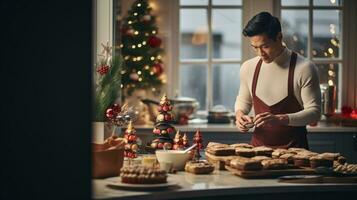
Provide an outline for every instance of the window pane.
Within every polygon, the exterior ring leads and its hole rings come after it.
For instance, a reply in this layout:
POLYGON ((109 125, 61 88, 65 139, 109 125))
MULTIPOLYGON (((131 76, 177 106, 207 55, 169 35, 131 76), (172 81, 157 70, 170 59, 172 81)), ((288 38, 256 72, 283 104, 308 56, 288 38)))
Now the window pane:
POLYGON ((184 6, 189 5, 208 5, 208 0, 180 0, 180 5, 186 5, 184 6))
POLYGON ((212 3, 214 5, 242 5, 242 0, 213 0, 212 3))
POLYGON ((242 21, 242 13, 240 9, 212 9, 212 27, 213 49, 212 47, 213 53, 213 58, 230 58, 241 59, 241 43, 242 21))
POLYGON ((215 65, 213 68, 213 106, 218 105, 224 105, 224 106, 232 111, 234 110, 234 104, 236 97, 238 93, 240 81, 239 80, 240 64, 221 64, 219 65, 215 65))
POLYGON ((308 42, 308 10, 291 10, 283 9, 281 12, 282 29, 283 35, 283 40, 288 48, 300 54, 305 57, 307 57, 308 53, 308 48, 307 50, 308 42))
POLYGON ((314 57, 332 58, 336 58, 340 56, 340 50, 339 52, 340 47, 341 29, 342 22, 341 21, 342 17, 341 16, 341 12, 338 10, 314 10, 313 15, 313 37, 312 44, 313 50, 312 52, 314 57))
POLYGON ((342 5, 343 1, 341 0, 314 0, 313 3, 316 6, 338 6, 342 5))
POLYGON ((308 6, 309 4, 309 0, 281 0, 281 5, 284 6, 308 6))
POLYGON ((200 59, 207 58, 207 45, 208 39, 207 18, 207 14, 205 9, 180 9, 180 34, 181 38, 180 45, 180 59, 200 59))
POLYGON ((207 74, 207 66, 205 65, 181 65, 180 68, 180 92, 181 96, 190 97, 194 98, 198 100, 200 104, 200 106, 199 110, 205 110, 206 108, 206 96, 207 74))
POLYGON ((337 94, 336 96, 337 100, 336 105, 340 105, 338 103, 339 99, 341 96, 341 91, 339 87, 340 87, 339 78, 342 74, 342 65, 337 63, 332 63, 328 64, 317 64, 318 69, 319 73, 320 84, 335 85, 337 90, 337 94))

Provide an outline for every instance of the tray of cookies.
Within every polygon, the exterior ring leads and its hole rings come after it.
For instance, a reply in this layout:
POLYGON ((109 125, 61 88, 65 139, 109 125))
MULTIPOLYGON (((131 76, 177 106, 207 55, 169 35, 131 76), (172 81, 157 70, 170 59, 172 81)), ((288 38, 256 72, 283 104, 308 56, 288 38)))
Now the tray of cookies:
POLYGON ((206 149, 205 155, 207 160, 221 170, 225 169, 230 171, 234 174, 246 178, 266 178, 277 177, 287 175, 310 175, 317 174, 337 176, 357 176, 357 164, 350 164, 346 163, 346 158, 339 153, 333 153, 329 152, 321 153, 314 152, 301 148, 295 148, 283 149, 279 148, 275 149, 264 146, 254 147, 248 144, 244 143, 230 144, 232 145, 217 143, 209 143, 206 149), (231 150, 233 147, 234 151, 231 150), (325 169, 324 171, 320 169, 325 169))

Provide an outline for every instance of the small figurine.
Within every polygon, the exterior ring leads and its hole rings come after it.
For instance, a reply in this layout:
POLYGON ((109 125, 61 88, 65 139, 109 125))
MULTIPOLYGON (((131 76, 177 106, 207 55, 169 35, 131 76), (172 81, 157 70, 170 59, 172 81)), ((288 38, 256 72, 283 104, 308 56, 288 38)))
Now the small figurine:
POLYGON ((201 158, 200 151, 203 147, 202 143, 203 139, 202 141, 202 136, 199 130, 197 130, 195 134, 193 139, 193 143, 197 144, 196 148, 195 149, 195 154, 194 158, 196 162, 197 161, 198 163, 200 156, 201 158))

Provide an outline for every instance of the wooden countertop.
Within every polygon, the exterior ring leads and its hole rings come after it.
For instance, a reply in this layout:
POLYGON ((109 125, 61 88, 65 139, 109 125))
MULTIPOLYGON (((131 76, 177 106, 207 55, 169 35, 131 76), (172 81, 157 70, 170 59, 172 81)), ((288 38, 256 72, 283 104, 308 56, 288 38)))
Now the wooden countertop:
MULTIPOLYGON (((197 123, 191 123, 193 124, 183 125, 174 125, 176 128, 182 131, 189 132, 193 132, 197 130, 198 129, 204 133, 205 132, 234 132, 239 133, 238 129, 236 128, 234 124, 217 124, 197 123)), ((340 132, 357 133, 357 127, 353 127, 339 126, 337 125, 324 122, 320 122, 315 126, 307 126, 307 128, 308 132, 312 133, 331 132, 340 132)), ((154 125, 137 125, 134 127, 138 130, 146 130, 153 129, 154 125)), ((248 132, 252 132, 252 128, 251 130, 248 132)))
POLYGON ((156 191, 132 191, 120 189, 113 189, 106 186, 109 181, 119 180, 119 177, 115 177, 107 179, 97 179, 92 181, 92 186, 93 190, 92 197, 95 199, 119 199, 117 200, 132 199, 138 200, 143 199, 148 199, 152 200, 159 199, 198 198, 210 197, 214 196, 217 197, 247 195, 253 197, 257 195, 280 195, 292 193, 296 194, 297 193, 320 193, 322 194, 331 192, 344 193, 357 193, 357 184, 352 184, 342 183, 336 184, 326 183, 312 184, 290 183, 282 183, 277 181, 277 179, 244 179, 233 175, 227 171, 219 171, 215 170, 212 175, 196 175, 184 172, 179 172, 176 174, 169 174, 168 181, 178 183, 178 186, 171 189, 156 191))

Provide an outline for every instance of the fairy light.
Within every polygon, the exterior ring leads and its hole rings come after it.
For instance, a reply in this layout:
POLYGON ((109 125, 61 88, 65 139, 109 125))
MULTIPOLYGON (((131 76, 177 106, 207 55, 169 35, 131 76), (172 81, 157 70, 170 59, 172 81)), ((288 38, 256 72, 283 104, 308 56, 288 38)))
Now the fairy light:
POLYGON ((128 21, 128 24, 132 24, 132 21, 128 21))
POLYGON ((125 69, 124 71, 123 69, 121 72, 122 75, 126 73, 125 69))
POLYGON ((329 56, 328 55, 328 53, 326 52, 324 52, 325 57, 329 56))
POLYGON ((121 84, 120 87, 123 88, 123 84, 121 84))
POLYGON ((335 74, 332 70, 328 70, 328 75, 332 77, 336 76, 335 75, 335 74))
POLYGON ((156 31, 154 30, 153 29, 152 34, 156 34, 156 31))
POLYGON ((155 61, 155 57, 152 56, 150 59, 153 61, 154 59, 155 61))
POLYGON ((147 65, 145 65, 144 68, 145 70, 149 70, 151 68, 147 65))
POLYGON ((333 54, 333 52, 334 52, 332 48, 328 48, 328 52, 331 54, 333 54))
POLYGON ((134 16, 137 16, 138 14, 139 13, 134 13, 134 16))
POLYGON ((150 75, 154 75, 154 72, 152 71, 151 70, 150 75))
POLYGON ((138 2, 137 7, 141 7, 141 3, 139 3, 138 2))
POLYGON ((138 80, 140 83, 142 80, 141 76, 138 80))
POLYGON ((333 38, 330 40, 331 44, 333 44, 334 46, 338 46, 338 45, 337 41, 333 38))
POLYGON ((331 34, 335 34, 336 33, 335 30, 335 25, 334 24, 330 24, 330 30, 331 34))
POLYGON ((140 75, 143 73, 140 71, 138 71, 137 74, 140 75))
POLYGON ((125 56, 124 59, 127 60, 131 57, 129 56, 125 56))
POLYGON ((132 49, 135 49, 137 47, 134 45, 132 45, 132 49))
POLYGON ((328 83, 329 86, 333 86, 334 84, 335 83, 331 80, 329 80, 328 83))
POLYGON ((146 41, 143 41, 142 44, 145 45, 146 45, 146 41))
POLYGON ((154 93, 156 90, 156 88, 153 87, 152 90, 154 93))
POLYGON ((336 3, 336 0, 330 0, 331 3, 334 4, 336 3))
POLYGON ((137 58, 135 57, 131 60, 136 61, 137 61, 137 58))
POLYGON ((162 58, 160 54, 159 56, 158 54, 157 59, 161 59, 162 58))
POLYGON ((144 58, 142 56, 138 56, 137 59, 137 61, 140 61, 144 58))
POLYGON ((134 35, 138 35, 139 33, 140 32, 136 31, 135 30, 134 35))
POLYGON ((136 45, 140 48, 142 45, 143 44, 140 44, 136 45))
POLYGON ((120 48, 123 48, 124 45, 122 44, 121 43, 120 48))

